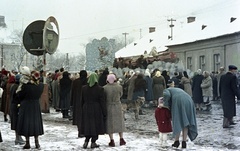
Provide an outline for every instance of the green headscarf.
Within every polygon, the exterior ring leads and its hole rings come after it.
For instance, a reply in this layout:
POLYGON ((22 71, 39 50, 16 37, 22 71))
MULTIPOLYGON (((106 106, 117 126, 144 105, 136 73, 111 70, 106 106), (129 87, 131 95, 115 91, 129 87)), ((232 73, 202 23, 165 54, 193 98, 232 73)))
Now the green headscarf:
POLYGON ((93 73, 89 76, 87 84, 88 82, 89 85, 91 88, 94 84, 95 86, 95 83, 98 83, 98 75, 95 73, 93 73))

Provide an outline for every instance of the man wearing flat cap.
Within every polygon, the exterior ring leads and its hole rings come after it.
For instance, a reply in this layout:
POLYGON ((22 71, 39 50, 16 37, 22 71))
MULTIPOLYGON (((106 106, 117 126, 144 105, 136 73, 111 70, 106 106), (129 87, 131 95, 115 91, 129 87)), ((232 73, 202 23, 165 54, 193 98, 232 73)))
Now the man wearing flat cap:
POLYGON ((237 124, 233 122, 233 117, 236 116, 236 106, 235 97, 236 95, 239 101, 240 96, 239 98, 237 83, 237 78, 235 74, 237 71, 237 67, 233 65, 229 65, 228 68, 228 72, 225 74, 221 76, 220 81, 219 89, 220 95, 222 102, 223 111, 224 115, 223 124, 223 128, 229 128, 233 127, 229 125, 234 125, 237 124))

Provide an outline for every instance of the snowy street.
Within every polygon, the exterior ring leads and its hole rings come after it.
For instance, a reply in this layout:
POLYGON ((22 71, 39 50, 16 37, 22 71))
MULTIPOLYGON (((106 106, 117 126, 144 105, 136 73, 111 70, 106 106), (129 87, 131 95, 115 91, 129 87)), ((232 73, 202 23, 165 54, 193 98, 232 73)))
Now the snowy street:
MULTIPOLYGON (((199 151, 210 150, 216 151, 235 150, 240 150, 240 103, 237 104, 237 116, 233 118, 237 124, 233 128, 227 129, 222 129, 222 111, 221 104, 217 101, 212 103, 213 110, 209 112, 201 111, 197 111, 198 137, 193 142, 187 141, 187 149, 183 150, 195 150, 199 151)), ((127 120, 125 122, 127 130, 124 134, 124 138, 127 143, 125 146, 119 146, 119 138, 117 134, 114 135, 116 147, 108 147, 109 139, 108 135, 100 135, 97 142, 101 147, 93 150, 134 150, 139 151, 148 150, 152 151, 163 150, 176 150, 169 146, 173 143, 173 139, 170 134, 168 142, 167 147, 161 147, 158 140, 158 136, 157 127, 154 116, 154 112, 155 108, 143 108, 145 115, 140 115, 140 121, 135 121, 134 117, 134 113, 130 111, 125 115, 127 120)), ((39 137, 40 144, 41 146, 41 150, 84 150, 82 146, 84 142, 84 138, 77 138, 78 132, 77 127, 72 125, 68 119, 63 119, 61 113, 55 112, 52 108, 50 113, 42 114, 43 116, 44 130, 45 134, 39 137)), ((10 130, 10 122, 3 122, 3 114, 1 111, 0 116, 0 127, 3 139, 3 141, 0 145, 0 150, 11 151, 22 150, 22 145, 15 145, 14 142, 15 136, 14 131, 10 130)), ((35 150, 34 138, 30 137, 31 150, 35 150)), ((88 148, 88 150, 90 149, 90 142, 88 148)), ((181 151, 181 144, 180 149, 176 149, 181 151)))

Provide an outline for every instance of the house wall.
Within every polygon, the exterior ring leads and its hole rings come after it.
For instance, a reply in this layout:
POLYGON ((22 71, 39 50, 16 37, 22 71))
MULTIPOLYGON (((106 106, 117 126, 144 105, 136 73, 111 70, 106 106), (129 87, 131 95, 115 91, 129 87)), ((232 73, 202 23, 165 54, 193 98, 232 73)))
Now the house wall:
POLYGON ((169 51, 175 52, 177 56, 183 63, 185 67, 185 69, 190 69, 191 71, 195 71, 200 68, 200 69, 210 71, 218 71, 219 67, 223 66, 226 67, 231 64, 233 64, 239 67, 240 69, 240 32, 237 32, 237 33, 226 35, 219 37, 188 43, 179 45, 169 46, 169 51), (200 56, 204 56, 205 58, 205 65, 203 66, 200 65, 200 56), (188 67, 189 64, 187 60, 188 56, 192 58, 192 66, 188 67), (216 59, 216 56, 218 56, 218 59, 216 59))

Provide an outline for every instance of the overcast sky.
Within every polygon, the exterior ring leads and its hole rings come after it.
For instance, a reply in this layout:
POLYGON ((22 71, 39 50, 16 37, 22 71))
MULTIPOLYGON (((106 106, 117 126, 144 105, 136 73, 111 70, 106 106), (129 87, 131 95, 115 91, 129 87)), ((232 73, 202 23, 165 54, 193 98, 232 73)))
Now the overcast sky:
POLYGON ((25 29, 30 23, 36 20, 46 20, 49 16, 53 16, 57 19, 60 29, 60 40, 58 48, 60 52, 74 54, 80 52, 84 52, 84 45, 94 38, 100 39, 105 36, 109 39, 117 36, 124 39, 123 33, 129 33, 127 37, 131 37, 136 40, 148 33, 148 28, 153 26, 157 28, 166 28, 169 24, 167 19, 172 18, 176 19, 176 24, 186 22, 187 17, 203 13, 207 13, 216 10, 222 10, 222 13, 230 7, 240 7, 240 4, 238 0, 165 0, 37 0, 0 0, 0 15, 5 16, 5 20, 7 25, 10 30, 17 29, 25 29))

